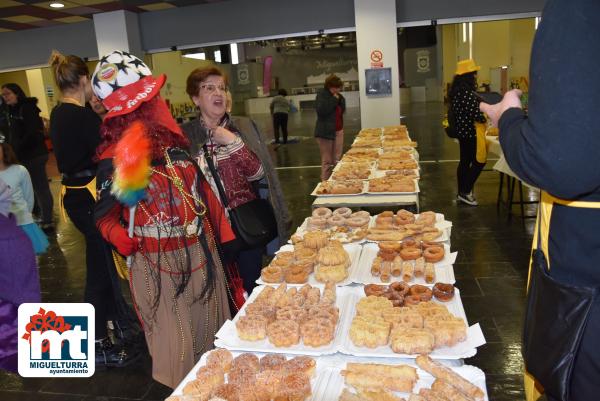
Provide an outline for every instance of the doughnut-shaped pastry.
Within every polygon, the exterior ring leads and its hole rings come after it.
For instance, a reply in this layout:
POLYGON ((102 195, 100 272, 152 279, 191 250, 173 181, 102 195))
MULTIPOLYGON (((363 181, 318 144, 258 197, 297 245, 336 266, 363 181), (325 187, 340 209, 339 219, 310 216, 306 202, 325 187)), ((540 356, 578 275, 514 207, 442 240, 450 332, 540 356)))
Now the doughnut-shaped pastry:
POLYGON ((233 358, 231 352, 225 349, 215 349, 208 354, 206 365, 208 367, 213 367, 220 368, 223 372, 227 373, 230 369, 232 364, 233 358))
POLYGON ((435 263, 441 261, 444 257, 444 250, 443 246, 433 246, 425 249, 423 253, 423 257, 424 257, 426 262, 433 263, 435 263))
POLYGON ((327 219, 327 224, 330 226, 344 226, 346 222, 346 218, 340 215, 332 215, 331 217, 327 219))
POLYGON ((377 227, 384 226, 392 226, 393 224, 393 217, 391 216, 382 216, 380 215, 376 217, 375 222, 375 223, 377 227))
POLYGON ((297 322, 290 320, 277 320, 267 326, 267 335, 270 342, 277 347, 289 347, 299 343, 300 337, 300 330, 297 322))
POLYGON ((286 267, 293 261, 294 257, 294 253, 291 251, 284 251, 276 254, 274 259, 271 262, 272 265, 286 267))
POLYGON ((383 242, 379 242, 378 246, 381 251, 388 252, 399 252, 401 249, 401 245, 399 242, 391 241, 381 241, 383 242))
POLYGON ((322 207, 320 207, 312 211, 312 217, 324 218, 326 219, 332 216, 332 211, 328 208, 322 207))
POLYGON ((389 285, 390 289, 398 293, 403 296, 404 296, 409 292, 410 288, 410 287, 407 283, 403 282, 399 281, 401 282, 394 282, 389 285))
POLYGON ((424 240, 422 241, 421 242, 421 246, 423 250, 424 250, 430 247, 439 247, 441 244, 438 242, 424 240))
POLYGON ((352 215, 352 210, 346 207, 342 207, 334 210, 333 213, 334 216, 338 215, 344 218, 348 218, 349 217, 352 215))
POLYGON ((391 211, 383 211, 385 212, 381 212, 377 217, 385 217, 389 218, 393 217, 394 213, 391 211))
POLYGON ((264 282, 269 283, 278 283, 282 282, 284 276, 282 266, 270 265, 261 270, 261 278, 264 282))
POLYGON ((431 289, 427 287, 422 285, 417 284, 411 286, 409 292, 410 295, 414 295, 419 296, 420 300, 424 302, 431 300, 432 296, 432 291, 431 289))
POLYGON ((432 292, 434 297, 440 301, 447 302, 451 300, 454 296, 454 285, 450 284, 441 283, 437 282, 433 287, 432 292))
POLYGON ((404 225, 411 224, 415 222, 415 218, 414 214, 404 209, 400 209, 397 213, 395 217, 395 223, 398 225, 404 225))
POLYGON ((379 257, 385 262, 390 262, 394 261, 394 260, 397 255, 397 253, 392 251, 391 252, 387 251, 379 251, 377 255, 379 257))
POLYGON ((314 270, 315 261, 310 259, 300 259, 293 262, 293 263, 290 267, 290 269, 296 266, 301 268, 309 274, 313 272, 314 270))
POLYGON ((308 280, 309 273, 304 266, 296 264, 292 264, 292 266, 285 271, 285 282, 292 284, 305 284, 308 280))
POLYGON ((236 328, 238 335, 242 340, 251 341, 256 341, 264 339, 266 336, 267 321, 266 317, 256 314, 254 315, 247 315, 241 316, 239 320, 236 323, 236 328))
POLYGON ((420 304, 421 300, 420 296, 416 295, 408 295, 404 297, 404 304, 408 306, 420 304))
POLYGON ((370 295, 377 296, 383 296, 386 290, 386 286, 374 284, 369 284, 364 286, 364 291, 366 296, 372 296, 370 295))
POLYGON ((420 257, 421 257, 422 251, 418 248, 405 248, 400 251, 400 255, 403 260, 414 260, 420 257))
POLYGON ((413 238, 405 238, 401 243, 401 249, 410 248, 419 248, 419 243, 413 238))
POLYGON ((370 213, 366 211, 358 211, 353 213, 352 213, 350 217, 360 217, 370 219, 370 213))
POLYGON ((390 290, 388 290, 385 294, 384 296, 388 298, 394 305, 394 301, 397 301, 395 307, 401 306, 404 302, 404 296, 398 292, 390 290))
POLYGON ((317 250, 327 245, 329 241, 329 235, 322 231, 313 231, 305 233, 304 238, 304 247, 312 249, 317 250))
POLYGON ((345 220, 346 225, 353 228, 357 228, 365 226, 369 223, 369 218, 367 217, 354 216, 349 218, 345 220))
POLYGON ((301 328, 301 332, 304 345, 314 347, 326 345, 332 342, 334 338, 335 326, 329 319, 322 317, 318 318, 314 318, 302 324, 301 328))
POLYGON ((294 258, 297 260, 312 260, 312 261, 316 260, 317 255, 314 249, 312 249, 304 247, 295 247, 294 254, 294 258))
POLYGON ((310 217, 308 222, 309 228, 323 229, 327 227, 327 218, 321 217, 310 217))

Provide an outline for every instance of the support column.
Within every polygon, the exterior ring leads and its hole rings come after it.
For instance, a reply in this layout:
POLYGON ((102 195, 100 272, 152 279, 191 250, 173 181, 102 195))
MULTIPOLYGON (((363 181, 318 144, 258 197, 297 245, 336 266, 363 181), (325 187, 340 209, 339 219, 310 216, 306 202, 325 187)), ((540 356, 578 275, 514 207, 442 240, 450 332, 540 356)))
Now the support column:
POLYGON ((396 0, 354 0, 356 29, 361 118, 361 128, 378 127, 389 125, 396 125, 400 123, 400 100, 397 29, 396 24, 396 0), (365 76, 367 70, 374 66, 381 68, 391 68, 391 95, 366 95, 367 84, 365 76))
POLYGON ((139 24, 138 15, 132 12, 124 10, 110 12, 93 15, 94 24, 99 57, 116 50, 123 50, 142 58, 143 54, 139 24))

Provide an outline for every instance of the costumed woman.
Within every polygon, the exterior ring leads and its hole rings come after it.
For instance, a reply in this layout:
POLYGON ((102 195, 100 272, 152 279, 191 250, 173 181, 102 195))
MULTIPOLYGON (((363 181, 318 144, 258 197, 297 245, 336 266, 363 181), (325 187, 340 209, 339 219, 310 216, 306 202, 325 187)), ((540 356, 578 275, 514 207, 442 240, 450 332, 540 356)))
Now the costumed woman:
MULTIPOLYGON (((212 66, 195 69, 187 78, 186 91, 199 110, 198 118, 181 126, 191 143, 191 153, 197 159, 215 194, 220 194, 219 185, 223 188, 227 204, 232 209, 248 203, 258 198, 268 199, 273 211, 276 222, 276 237, 267 247, 267 254, 272 248, 277 249, 287 241, 290 219, 279 181, 266 145, 255 124, 248 118, 232 118, 226 111, 227 78, 221 70, 212 66), (211 172, 213 166, 218 178, 211 172), (205 154, 211 155, 210 161, 205 154)), ((265 245, 233 252, 232 261, 236 263, 246 291, 250 295, 260 274, 265 245)))
POLYGON ((92 78, 92 89, 108 110, 101 128, 102 142, 98 149, 99 200, 95 212, 97 225, 103 236, 125 256, 130 256, 130 286, 137 313, 143 327, 152 362, 153 379, 174 389, 204 353, 212 347, 215 333, 230 316, 227 287, 218 249, 221 242, 233 241, 234 235, 218 202, 194 161, 185 151, 190 144, 174 120, 159 93, 166 79, 164 75, 153 77, 147 66, 138 58, 125 52, 115 51, 101 58, 92 78))
POLYGON ((97 164, 94 160, 96 148, 100 142, 99 129, 100 121, 97 115, 85 105, 92 95, 88 67, 82 59, 73 55, 63 55, 54 51, 49 59, 55 81, 61 92, 61 102, 51 111, 50 132, 58 167, 62 177, 60 200, 61 208, 84 237, 86 258, 86 277, 84 301, 92 304, 95 309, 96 353, 96 366, 123 367, 134 361, 138 354, 127 344, 128 340, 120 330, 115 331, 116 336, 124 343, 113 342, 108 331, 109 322, 131 322, 130 312, 121 292, 111 250, 96 228, 93 216, 97 190, 96 175, 97 164))

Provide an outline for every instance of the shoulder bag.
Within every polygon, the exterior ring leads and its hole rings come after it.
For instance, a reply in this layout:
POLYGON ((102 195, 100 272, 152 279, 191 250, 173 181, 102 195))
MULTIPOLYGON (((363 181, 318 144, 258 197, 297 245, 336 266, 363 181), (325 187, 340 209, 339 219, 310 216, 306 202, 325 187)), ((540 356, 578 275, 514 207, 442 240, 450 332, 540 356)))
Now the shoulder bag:
POLYGON ((208 152, 207 145, 203 146, 204 153, 207 163, 217 187, 221 201, 228 212, 232 227, 239 243, 239 250, 245 250, 259 248, 265 246, 274 239, 278 235, 276 219, 271 204, 267 199, 262 199, 257 193, 257 198, 251 201, 231 209, 226 194, 212 158, 208 152))

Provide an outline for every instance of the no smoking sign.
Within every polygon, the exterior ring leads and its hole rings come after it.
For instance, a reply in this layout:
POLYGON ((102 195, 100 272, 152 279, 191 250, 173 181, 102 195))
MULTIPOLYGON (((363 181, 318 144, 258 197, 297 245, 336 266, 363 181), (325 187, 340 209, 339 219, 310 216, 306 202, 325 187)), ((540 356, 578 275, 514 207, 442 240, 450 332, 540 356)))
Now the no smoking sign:
POLYGON ((370 52, 371 67, 374 68, 382 68, 383 66, 383 53, 379 50, 374 50, 370 52))

